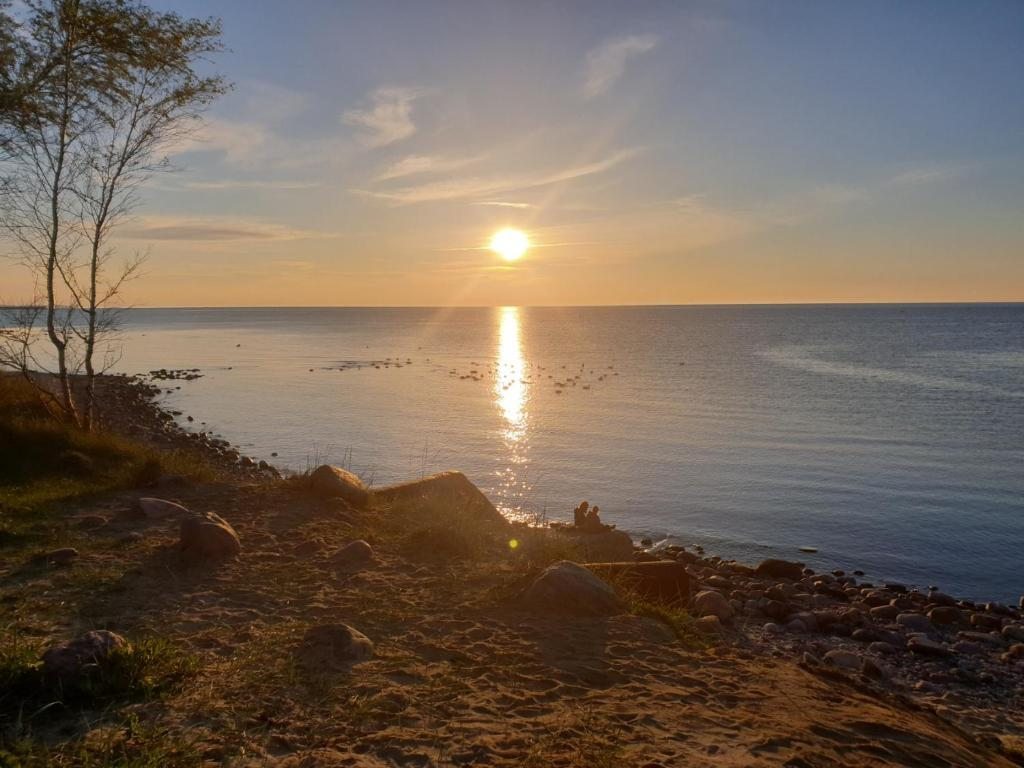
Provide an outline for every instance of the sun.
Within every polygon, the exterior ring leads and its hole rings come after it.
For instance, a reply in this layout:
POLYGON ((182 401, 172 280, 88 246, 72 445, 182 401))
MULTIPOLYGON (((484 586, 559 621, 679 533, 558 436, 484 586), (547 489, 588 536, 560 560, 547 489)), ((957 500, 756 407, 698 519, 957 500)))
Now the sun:
POLYGON ((527 236, 523 231, 512 228, 505 228, 494 234, 489 245, 490 249, 502 257, 505 261, 512 262, 521 258, 528 249, 530 244, 527 236))

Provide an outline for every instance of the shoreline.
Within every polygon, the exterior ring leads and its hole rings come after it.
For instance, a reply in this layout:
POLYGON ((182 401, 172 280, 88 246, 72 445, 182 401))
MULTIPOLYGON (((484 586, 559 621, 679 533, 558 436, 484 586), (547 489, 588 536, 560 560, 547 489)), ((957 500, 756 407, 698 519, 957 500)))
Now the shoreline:
MULTIPOLYGON (((189 373, 202 373, 197 369, 163 369, 147 374, 128 374, 106 375, 105 379, 120 382, 135 382, 140 392, 132 397, 138 405, 140 396, 147 397, 152 413, 140 412, 145 415, 143 431, 152 436, 157 435, 169 445, 182 448, 197 449, 219 467, 255 479, 261 478, 286 477, 297 473, 291 470, 283 470, 265 459, 249 457, 227 440, 205 430, 193 431, 188 426, 192 418, 182 412, 165 406, 156 400, 162 394, 171 394, 172 390, 167 388, 166 383, 185 379, 189 373), (187 424, 179 424, 177 418, 188 418, 187 424), (161 374, 154 379, 153 373, 161 374)), ((647 537, 619 528, 631 537, 637 551, 656 553, 660 550, 671 550, 681 547, 704 555, 706 547, 702 545, 684 544, 685 534, 668 533, 661 539, 645 545, 647 537)), ((861 565, 846 570, 861 577, 866 575, 881 584, 895 584, 914 592, 935 591, 934 582, 927 586, 909 583, 902 579, 873 576, 861 565)), ((800 547, 794 547, 788 552, 767 552, 766 557, 800 561, 800 547)), ((986 597, 957 599, 968 604, 1001 603, 986 597)), ((829 573, 837 569, 836 563, 819 566, 829 573)), ((1017 609, 1024 610, 1024 592, 1018 598, 1017 609)), ((724 562, 739 562, 731 558, 717 557, 724 562)), ((550 521, 559 524, 570 519, 567 512, 564 520, 550 521)), ((1006 605, 1014 605, 1011 599, 1006 605)))

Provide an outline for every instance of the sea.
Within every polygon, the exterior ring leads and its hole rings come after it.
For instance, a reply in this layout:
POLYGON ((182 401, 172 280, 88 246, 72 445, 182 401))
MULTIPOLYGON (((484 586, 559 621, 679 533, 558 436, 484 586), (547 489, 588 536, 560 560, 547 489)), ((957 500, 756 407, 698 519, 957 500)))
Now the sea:
POLYGON ((200 369, 201 379, 163 382, 162 404, 181 413, 181 426, 225 437, 248 455, 297 472, 326 462, 348 467, 374 485, 409 480, 447 469, 460 469, 512 519, 567 520, 582 499, 600 507, 602 519, 654 544, 677 543, 752 564, 770 556, 799 560, 818 570, 862 569, 867 580, 941 589, 969 599, 1017 602, 1024 592, 1024 304, 979 305, 858 305, 432 308, 275 308, 135 309, 126 311, 118 371, 144 374, 155 369, 200 369))

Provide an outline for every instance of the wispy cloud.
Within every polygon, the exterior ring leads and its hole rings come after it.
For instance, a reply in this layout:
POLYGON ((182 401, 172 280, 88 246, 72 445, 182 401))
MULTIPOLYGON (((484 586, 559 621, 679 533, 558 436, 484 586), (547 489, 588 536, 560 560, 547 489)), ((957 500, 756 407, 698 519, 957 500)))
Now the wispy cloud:
POLYGON ((590 51, 587 56, 583 94, 586 99, 594 98, 606 92, 623 74, 629 60, 654 49, 657 44, 657 38, 652 35, 632 35, 613 39, 590 51))
POLYGON ((484 206, 504 207, 522 209, 534 208, 535 206, 529 203, 505 201, 478 201, 471 203, 471 205, 484 206))
POLYGON ((155 216, 144 218, 138 225, 126 230, 122 236, 130 240, 193 241, 211 242, 289 240, 331 238, 333 234, 300 229, 284 224, 251 218, 220 216, 193 217, 155 216))
POLYGON ((377 175, 376 180, 383 181, 415 175, 430 173, 445 173, 465 167, 481 160, 482 156, 458 157, 428 156, 420 155, 409 155, 391 164, 377 175))
POLYGON ((183 183, 182 188, 196 190, 227 190, 248 189, 271 190, 293 190, 317 188, 322 185, 319 183, 294 180, 226 180, 194 181, 183 183))
POLYGON ((413 102, 422 94, 418 89, 402 87, 385 87, 375 90, 371 96, 371 104, 368 108, 347 110, 341 118, 345 124, 355 126, 366 131, 361 136, 362 143, 370 147, 382 147, 408 138, 416 132, 416 126, 412 119, 413 102))
POLYGON ((894 175, 885 183, 889 186, 916 186, 942 182, 950 180, 959 175, 960 169, 950 167, 928 166, 908 170, 894 175))
POLYGON ((460 179, 447 179, 399 189, 378 191, 358 189, 351 190, 358 194, 385 200, 399 204, 407 204, 488 196, 511 191, 550 185, 604 172, 635 156, 641 148, 630 148, 618 152, 604 159, 551 172, 527 175, 513 175, 497 177, 472 177, 460 179))

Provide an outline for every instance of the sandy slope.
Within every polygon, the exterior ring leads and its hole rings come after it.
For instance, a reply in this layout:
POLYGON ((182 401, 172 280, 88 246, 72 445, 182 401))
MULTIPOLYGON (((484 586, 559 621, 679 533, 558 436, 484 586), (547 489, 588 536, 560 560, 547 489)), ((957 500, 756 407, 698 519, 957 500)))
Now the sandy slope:
POLYGON ((631 615, 593 619, 538 615, 522 610, 510 599, 524 576, 502 561, 454 563, 424 559, 403 545, 402 535, 380 524, 382 512, 356 513, 337 502, 313 499, 278 486, 225 486, 166 490, 192 508, 216 510, 236 526, 245 548, 240 559, 214 568, 183 568, 174 550, 177 523, 123 520, 128 496, 97 502, 76 512, 108 516, 109 524, 89 534, 79 567, 115 575, 79 604, 55 614, 45 602, 61 600, 59 590, 45 589, 46 573, 19 584, 19 616, 52 614, 62 619, 36 631, 58 637, 101 626, 135 636, 157 632, 199 655, 200 669, 170 700, 138 706, 139 717, 194 745, 211 765, 372 766, 493 765, 563 766, 844 765, 1000 766, 1013 764, 990 735, 977 739, 933 713, 858 679, 801 668, 793 658, 775 656, 736 637, 705 649, 684 646, 661 622, 631 615), (305 668, 295 653, 303 633, 310 625, 341 621, 360 629, 377 644, 377 657, 339 673, 305 668), (337 574, 325 557, 356 536, 369 539, 377 552, 377 566, 355 575, 337 574), (143 532, 143 541, 125 548, 113 543, 129 529, 143 532), (294 548, 310 541, 322 543, 322 554, 295 554, 294 548))

